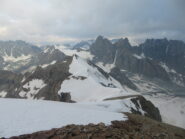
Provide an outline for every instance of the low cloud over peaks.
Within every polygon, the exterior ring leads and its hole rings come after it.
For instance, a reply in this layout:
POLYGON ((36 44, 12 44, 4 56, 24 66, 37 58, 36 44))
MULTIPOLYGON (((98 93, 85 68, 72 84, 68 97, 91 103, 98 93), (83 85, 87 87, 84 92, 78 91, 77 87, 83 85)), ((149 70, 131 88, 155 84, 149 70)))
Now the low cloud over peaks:
POLYGON ((69 40, 73 40, 94 38, 100 34, 110 37, 128 37, 135 41, 140 41, 146 38, 160 38, 166 37, 172 39, 180 39, 185 40, 185 18, 183 18, 185 11, 185 4, 184 0, 139 0, 69 0, 12 0, 0 0, 0 36, 1 40, 20 39, 38 43, 49 42, 61 42, 69 40))

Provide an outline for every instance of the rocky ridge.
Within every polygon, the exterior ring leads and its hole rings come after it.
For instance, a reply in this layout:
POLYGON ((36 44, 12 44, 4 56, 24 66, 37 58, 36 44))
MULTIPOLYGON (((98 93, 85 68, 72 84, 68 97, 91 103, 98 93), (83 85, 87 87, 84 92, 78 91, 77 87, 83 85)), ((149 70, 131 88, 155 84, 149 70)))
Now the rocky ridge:
POLYGON ((181 139, 185 138, 185 130, 183 129, 172 126, 158 122, 142 116, 127 113, 129 120, 125 121, 113 121, 111 125, 107 126, 105 124, 101 123, 96 125, 92 124, 89 124, 85 126, 83 125, 69 125, 62 128, 49 130, 50 131, 44 131, 33 133, 34 134, 23 135, 15 137, 11 137, 10 139, 44 139, 50 138, 51 139, 73 139, 82 138, 101 139, 108 138, 115 139, 119 138, 126 139, 136 138, 141 139, 141 138, 146 139, 181 139))
POLYGON ((101 36, 99 36, 90 48, 90 52, 94 55, 93 62, 97 64, 101 63, 106 66, 111 64, 110 71, 115 67, 117 68, 120 75, 126 72, 120 73, 119 71, 124 71, 128 72, 149 78, 153 80, 159 79, 167 83, 171 83, 177 86, 181 87, 185 87, 184 64, 185 66, 184 59, 185 47, 185 43, 181 41, 174 40, 160 39, 149 39, 144 42, 138 46, 131 46, 127 38, 123 39, 118 39, 113 43, 109 40, 101 36))

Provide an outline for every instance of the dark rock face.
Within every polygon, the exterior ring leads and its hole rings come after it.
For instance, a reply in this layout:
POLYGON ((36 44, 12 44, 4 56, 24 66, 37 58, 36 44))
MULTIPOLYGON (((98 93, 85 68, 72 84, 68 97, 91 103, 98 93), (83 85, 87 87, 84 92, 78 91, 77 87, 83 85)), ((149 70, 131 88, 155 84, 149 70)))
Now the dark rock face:
POLYGON ((29 54, 33 55, 38 53, 41 52, 41 49, 33 45, 20 40, 16 40, 18 41, 0 41, 0 55, 2 56, 6 55, 15 57, 15 58, 20 56, 23 55, 29 55, 29 54))
POLYGON ((115 44, 117 49, 116 59, 115 64, 118 68, 127 70, 131 72, 136 73, 140 75, 142 75, 153 78, 160 78, 165 80, 169 80, 168 74, 166 72, 157 62, 148 58, 143 57, 139 56, 142 58, 138 58, 134 56, 135 54, 133 50, 133 48, 128 41, 128 39, 125 39, 124 42, 122 38, 120 41, 119 41, 115 44))
POLYGON ((170 67, 174 69, 178 72, 184 75, 185 75, 185 66, 184 68, 185 62, 185 43, 181 41, 176 40, 158 39, 149 39, 144 42, 146 43, 141 44, 139 47, 139 53, 144 53, 144 55, 158 61, 160 61, 167 64, 170 67))
POLYGON ((29 92, 29 89, 25 88, 24 89, 24 85, 35 79, 41 80, 47 85, 39 90, 33 97, 33 99, 39 99, 44 98, 42 99, 49 100, 60 101, 61 97, 58 93, 59 89, 60 91, 61 83, 71 75, 69 72, 69 65, 71 64, 72 58, 73 57, 65 57, 67 58, 63 61, 55 63, 57 64, 51 65, 46 68, 37 67, 35 71, 32 73, 25 73, 24 75, 20 74, 21 75, 12 72, 6 71, 0 71, 0 91, 6 91, 7 93, 8 94, 4 97, 11 98, 24 98, 18 94, 22 91, 25 92, 29 92))
POLYGON ((133 84, 126 76, 123 72, 121 72, 119 68, 116 67, 112 69, 110 73, 111 76, 113 77, 123 85, 125 85, 132 89, 136 90, 137 89, 136 85, 133 84))
POLYGON ((87 61, 89 65, 90 65, 98 69, 98 71, 102 74, 107 78, 109 78, 109 74, 99 67, 95 65, 95 64, 90 61, 87 61))
POLYGON ((61 61, 44 69, 40 67, 37 68, 34 73, 33 73, 29 76, 27 78, 24 83, 31 81, 33 79, 40 79, 44 80, 44 81, 47 85, 46 87, 39 91, 35 98, 40 98, 44 97, 46 101, 47 100, 51 100, 60 101, 60 95, 59 97, 58 92, 60 89, 61 83, 71 75, 69 72, 69 66, 72 60, 72 58, 70 57, 65 60, 66 62, 61 61))
POLYGON ((34 63, 38 65, 39 64, 43 64, 50 63, 54 61, 61 61, 65 59, 66 55, 57 49, 56 49, 53 47, 48 47, 50 48, 46 48, 48 49, 47 52, 43 52, 38 54, 36 58, 33 60, 37 63, 34 63))
POLYGON ((113 45, 117 47, 118 50, 120 48, 131 49, 132 46, 131 45, 128 39, 128 38, 123 39, 123 38, 120 39, 113 45))
POLYGON ((62 61, 67 57, 66 55, 57 49, 54 48, 54 46, 49 46, 44 49, 47 49, 47 51, 43 51, 39 53, 33 57, 31 59, 26 65, 20 67, 19 69, 15 70, 15 72, 19 72, 17 73, 24 71, 25 71, 31 67, 33 66, 37 66, 47 64, 49 64, 53 62, 62 61))
POLYGON ((128 107, 132 113, 146 116, 150 118, 161 122, 162 120, 160 113, 157 107, 155 107, 153 103, 150 101, 145 99, 143 96, 139 95, 129 95, 125 96, 122 96, 110 98, 104 99, 104 101, 117 100, 121 100, 128 99, 128 97, 131 101, 131 105, 133 102, 134 106, 130 107, 128 107))
POLYGON ((2 56, 0 56, 0 69, 2 69, 4 65, 4 60, 2 56))
POLYGON ((129 120, 125 121, 113 121, 111 125, 107 126, 105 124, 101 123, 94 125, 96 124, 80 125, 69 125, 62 128, 54 129, 48 131, 44 131, 38 132, 31 134, 23 135, 15 137, 11 137, 10 139, 105 139, 109 138, 114 139, 142 139, 140 138, 149 139, 181 139, 185 138, 185 130, 180 128, 164 124, 150 119, 143 116, 136 115, 132 114, 127 114, 129 120))
POLYGON ((117 68, 126 70, 130 72, 145 76, 153 79, 158 78, 167 81, 172 82, 173 79, 180 79, 183 83, 185 78, 184 77, 176 74, 176 75, 167 72, 165 68, 161 65, 161 63, 165 63, 169 68, 173 69, 179 74, 185 75, 185 44, 181 41, 162 39, 150 39, 146 40, 146 42, 136 47, 132 47, 129 42, 127 38, 123 39, 120 39, 116 40, 114 44, 107 40, 102 37, 98 37, 96 41, 90 48, 91 54, 95 55, 94 62, 102 62, 105 64, 114 64, 117 68))
POLYGON ((109 40, 104 38, 101 36, 100 35, 92 45, 91 44, 90 50, 93 55, 95 55, 94 61, 96 62, 101 61, 102 61, 102 62, 107 64, 108 63, 110 64, 111 62, 112 64, 115 56, 115 49, 112 44, 109 40))
POLYGON ((62 92, 60 95, 60 100, 61 102, 74 103, 76 101, 73 101, 72 102, 70 93, 66 93, 62 92))
POLYGON ((140 75, 143 75, 152 78, 160 78, 164 80, 169 80, 168 74, 166 72, 156 61, 151 60, 147 58, 139 59, 133 56, 131 52, 130 54, 129 51, 126 51, 122 50, 124 51, 119 51, 117 58, 116 63, 115 63, 118 68, 127 70, 131 72, 136 73, 140 75))
MULTIPOLYGON (((143 111, 147 112, 144 114, 144 115, 151 118, 152 119, 159 121, 163 121, 162 120, 158 107, 157 109, 151 102, 147 100, 143 97, 141 96, 137 96, 139 97, 133 98, 131 100, 136 106, 136 108, 140 108, 141 107, 143 111)), ((137 110, 132 109, 132 112, 137 114, 141 114, 141 112, 137 110)))
POLYGON ((12 92, 10 93, 6 93, 8 94, 4 97, 19 97, 16 93, 15 89, 20 87, 21 85, 21 83, 20 83, 23 77, 22 75, 19 75, 9 71, 6 71, 0 70, 0 92, 3 91, 8 92, 12 92))
POLYGON ((62 92, 60 96, 60 101, 65 102, 70 102, 71 101, 71 97, 70 93, 64 93, 62 92))

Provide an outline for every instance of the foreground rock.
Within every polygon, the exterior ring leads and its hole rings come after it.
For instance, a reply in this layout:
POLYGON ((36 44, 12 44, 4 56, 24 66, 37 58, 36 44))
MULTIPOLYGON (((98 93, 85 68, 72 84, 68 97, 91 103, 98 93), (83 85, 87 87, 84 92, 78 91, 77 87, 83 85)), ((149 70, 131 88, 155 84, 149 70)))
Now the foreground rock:
POLYGON ((178 139, 184 139, 185 137, 185 130, 180 128, 165 124, 158 122, 146 117, 138 115, 130 114, 127 113, 129 120, 125 121, 113 121, 111 126, 106 126, 102 123, 96 125, 92 124, 86 125, 87 126, 77 125, 69 125, 62 128, 49 130, 50 131, 45 131, 37 132, 32 134, 24 135, 16 137, 12 137, 9 139, 63 139, 88 139, 92 138, 101 139, 107 138, 116 139, 120 138, 125 139, 178 139))
POLYGON ((146 116, 154 120, 161 122, 162 120, 160 112, 158 108, 156 107, 155 106, 151 101, 147 100, 142 96, 138 95, 127 95, 129 96, 124 96, 109 98, 108 98, 103 101, 114 100, 122 100, 130 98, 131 102, 133 103, 135 107, 130 107, 130 111, 134 114, 138 114, 141 115, 146 116))
POLYGON ((142 114, 139 110, 140 106, 142 110, 143 110, 143 115, 155 120, 159 121, 161 122, 162 120, 160 112, 158 108, 154 106, 154 105, 151 101, 147 100, 142 96, 137 96, 139 97, 133 98, 131 100, 135 105, 138 110, 136 110, 132 109, 132 113, 133 113, 137 114, 142 115, 142 114))

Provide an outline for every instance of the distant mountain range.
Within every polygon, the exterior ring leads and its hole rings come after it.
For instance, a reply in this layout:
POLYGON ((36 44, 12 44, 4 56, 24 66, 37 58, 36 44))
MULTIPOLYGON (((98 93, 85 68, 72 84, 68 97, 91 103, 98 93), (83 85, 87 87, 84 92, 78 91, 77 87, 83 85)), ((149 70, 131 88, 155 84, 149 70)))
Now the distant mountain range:
MULTIPOLYGON (((111 75, 117 80, 122 83, 126 84, 131 88, 135 90, 137 89, 137 85, 134 84, 131 80, 131 76, 137 75, 141 78, 149 79, 152 81, 160 80, 165 86, 169 87, 168 91, 172 88, 173 92, 174 92, 173 88, 177 89, 180 93, 184 91, 185 83, 185 46, 184 42, 175 40, 159 39, 148 39, 143 43, 138 46, 131 46, 127 38, 123 39, 118 39, 110 41, 102 36, 98 36, 96 40, 84 41, 75 44, 72 50, 70 46, 69 52, 71 50, 73 55, 75 51, 77 55, 83 52, 92 55, 91 61, 100 67, 111 75)), ((0 41, 0 69, 7 70, 19 73, 23 73, 35 70, 37 66, 44 67, 50 64, 65 60, 67 56, 64 51, 58 49, 58 47, 52 46, 48 46, 41 48, 27 43, 23 41, 0 41)))
POLYGON ((144 43, 134 47, 130 45, 130 44, 127 38, 118 40, 113 44, 107 39, 99 36, 94 43, 90 48, 91 53, 94 55, 93 62, 97 63, 101 61, 103 65, 112 64, 112 67, 115 67, 121 70, 125 70, 130 72, 136 74, 153 79, 160 79, 166 82, 171 82, 182 87, 185 86, 185 49, 185 45, 182 41, 172 40, 163 39, 159 39, 153 40, 155 39, 146 40, 144 43))
POLYGON ((21 72, 25 72, 35 68, 40 65, 48 64, 55 61, 59 60, 63 60, 65 56, 62 52, 58 50, 53 47, 44 47, 44 51, 40 48, 31 44, 29 44, 23 41, 1 41, 0 44, 0 69, 3 70, 7 70, 20 73, 21 72))
MULTIPOLYGON (((137 46, 132 46, 127 38, 123 38, 114 40, 109 40, 99 35, 96 40, 86 41, 81 42, 69 47, 60 45, 47 46, 40 48, 22 41, 0 41, 0 97, 13 98, 39 99, 59 101, 74 103, 77 102, 82 102, 111 100, 123 98, 130 98, 129 103, 133 105, 128 106, 131 112, 135 112, 143 114, 143 110, 151 116, 151 112, 148 112, 140 106, 139 102, 133 101, 130 99, 142 95, 151 100, 154 98, 161 98, 161 94, 165 97, 164 101, 168 103, 174 102, 173 97, 181 96, 185 96, 185 43, 177 40, 157 39, 148 39, 143 43, 137 46), (171 102, 165 101, 166 97, 172 100, 171 102)), ((183 112, 185 110, 182 106, 178 110, 181 117, 185 116, 183 112)), ((160 113, 152 115, 160 120, 160 113)), ((185 123, 178 123, 183 127, 185 123)), ((181 106, 176 99, 175 103, 181 106)), ((162 105, 159 109, 160 109, 164 110, 162 105)), ((157 110, 152 106, 153 110, 157 110)))

